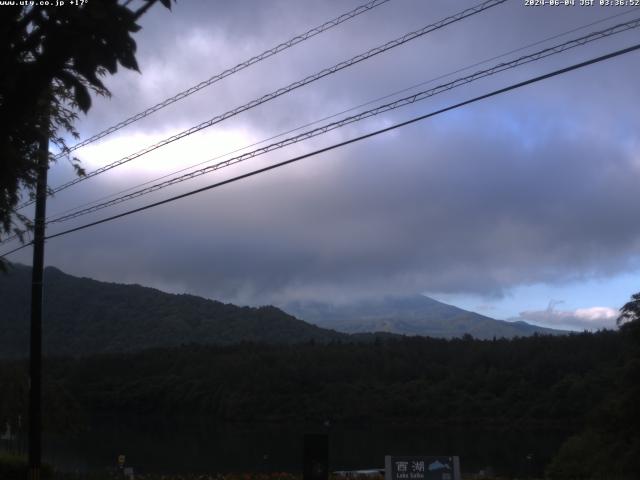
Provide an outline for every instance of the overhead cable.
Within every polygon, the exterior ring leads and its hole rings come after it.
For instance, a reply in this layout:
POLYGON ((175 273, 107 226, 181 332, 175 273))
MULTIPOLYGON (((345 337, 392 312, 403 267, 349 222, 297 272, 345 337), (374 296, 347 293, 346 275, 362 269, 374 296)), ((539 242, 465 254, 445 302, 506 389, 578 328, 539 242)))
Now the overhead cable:
POLYGON ((372 0, 352 10, 294 37, 215 75, 210 78, 175 95, 96 134, 72 146, 66 151, 58 155, 57 158, 96 141, 122 128, 131 124, 191 95, 196 92, 246 68, 307 40, 336 26, 392 0, 372 0))
MULTIPOLYGON (((145 148, 137 152, 95 170, 52 189, 50 193, 56 193, 131 161, 166 145, 209 127, 264 103, 272 100, 301 87, 342 70, 384 52, 466 18, 506 2, 508 0, 488 0, 482 3, 402 36, 396 39, 327 68, 249 102, 192 127, 145 148)), ((34 202, 31 200, 17 207, 22 208, 34 202)))
POLYGON ((560 53, 579 46, 636 28, 640 27, 640 18, 608 28, 604 30, 592 33, 518 58, 452 81, 376 107, 325 125, 316 128, 226 160, 138 190, 105 202, 101 203, 50 219, 45 223, 50 224, 63 222, 101 210, 115 205, 215 171, 308 139, 379 114, 415 103, 480 79, 560 53))
MULTIPOLYGON (((594 64, 635 51, 640 49, 640 43, 629 47, 557 70, 491 92, 411 119, 400 123, 359 136, 349 140, 338 143, 259 169, 225 180, 134 209, 47 236, 47 240, 70 234, 79 231, 166 204, 216 188, 294 163, 307 158, 382 134, 449 111, 504 93, 594 64)), ((20 247, 0 256, 1 258, 31 244, 25 244, 20 247)))
POLYGON ((319 123, 359 109, 377 102, 391 98, 456 74, 487 63, 530 48, 604 22, 634 12, 636 9, 630 9, 563 32, 480 61, 419 83, 351 107, 282 132, 233 150, 217 156, 174 171, 98 198, 75 207, 69 208, 56 215, 60 216, 87 207, 124 194, 161 180, 212 162, 247 149, 276 139, 319 123))

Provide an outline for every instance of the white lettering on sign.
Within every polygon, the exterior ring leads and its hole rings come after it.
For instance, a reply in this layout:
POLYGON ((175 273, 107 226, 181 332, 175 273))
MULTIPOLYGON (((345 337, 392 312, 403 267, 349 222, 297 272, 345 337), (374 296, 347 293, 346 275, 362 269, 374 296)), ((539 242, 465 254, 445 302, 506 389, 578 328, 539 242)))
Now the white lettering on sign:
POLYGON ((385 480, 427 480, 427 478, 436 478, 440 480, 460 480, 459 457, 431 456, 399 456, 394 458, 393 456, 385 456, 385 480))

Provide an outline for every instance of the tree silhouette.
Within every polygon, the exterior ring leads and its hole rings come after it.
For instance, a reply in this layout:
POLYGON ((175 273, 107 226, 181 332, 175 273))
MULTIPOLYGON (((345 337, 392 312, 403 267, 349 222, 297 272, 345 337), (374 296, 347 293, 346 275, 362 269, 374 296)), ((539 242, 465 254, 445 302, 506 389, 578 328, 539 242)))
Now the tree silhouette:
MULTIPOLYGON (((109 92, 101 80, 104 75, 116 73, 118 65, 128 69, 139 70, 135 55, 137 45, 131 36, 141 28, 136 21, 158 1, 170 9, 170 0, 143 0, 138 9, 129 8, 132 0, 102 0, 87 2, 78 7, 5 6, 0 17, 0 143, 0 236, 23 233, 30 225, 27 219, 15 211, 22 189, 32 192, 35 185, 38 142, 46 128, 51 140, 60 150, 69 152, 62 135, 69 134, 79 136, 73 125, 79 111, 86 113, 91 106, 91 93, 108 96, 109 92)), ((78 174, 83 172, 76 159, 70 159, 78 174)))
POLYGON ((621 313, 617 319, 617 324, 622 327, 631 323, 638 322, 640 319, 640 292, 632 295, 631 300, 624 305, 620 310, 621 313))

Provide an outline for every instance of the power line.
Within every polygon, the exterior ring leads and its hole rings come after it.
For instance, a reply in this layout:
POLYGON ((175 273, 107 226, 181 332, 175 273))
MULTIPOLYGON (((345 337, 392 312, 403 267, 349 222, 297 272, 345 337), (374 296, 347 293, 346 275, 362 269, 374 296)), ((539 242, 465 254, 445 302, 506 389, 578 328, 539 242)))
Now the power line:
POLYGON ((18 251, 28 247, 29 246, 33 244, 33 241, 29 241, 28 243, 23 244, 18 247, 11 250, 1 255, 0 258, 3 258, 18 251))
POLYGON ((246 68, 307 40, 336 26, 386 3, 391 0, 372 0, 356 8, 290 39, 253 57, 217 74, 212 77, 173 96, 94 135, 74 145, 64 152, 55 157, 59 158, 70 152, 94 142, 118 130, 152 114, 170 105, 187 97, 196 92, 246 68))
MULTIPOLYGON (((223 121, 240 113, 248 110, 322 78, 354 65, 403 44, 466 18, 503 3, 508 0, 488 0, 482 3, 412 32, 344 61, 283 87, 241 106, 219 115, 132 154, 72 180, 53 189, 51 193, 56 193, 88 179, 131 161, 164 146, 223 121)), ((22 208, 34 202, 32 200, 17 207, 22 208)))
MULTIPOLYGON (((68 209, 60 212, 59 216, 100 203, 110 198, 116 197, 149 184, 195 168, 211 162, 289 134, 302 129, 356 110, 361 108, 415 89, 450 76, 507 56, 567 35, 633 12, 637 9, 630 9, 569 30, 503 53, 438 76, 391 93, 348 108, 327 116, 260 140, 209 159, 138 184, 68 209)), ((1 242, 0 245, 18 236, 14 235, 1 242)))
MULTIPOLYGON (((465 70, 531 47, 608 20, 628 14, 637 9, 631 9, 570 30, 533 43, 457 70, 379 98, 279 134, 266 139, 185 168, 113 194, 62 212, 50 222, 60 222, 86 214, 91 213, 190 179, 195 177, 267 152, 275 150, 276 144, 270 145, 262 149, 239 156, 209 167, 188 174, 115 199, 109 202, 100 203, 93 208, 82 208, 134 189, 171 176, 254 146, 348 112, 382 99, 392 97, 398 94, 465 70), (69 212, 75 212, 71 215, 65 215, 69 212)), ((561 45, 549 48, 494 67, 494 69, 521 65, 526 58, 539 57, 544 52, 560 53, 560 51, 627 30, 638 26, 638 18, 567 42, 561 45)), ((369 113, 392 104, 387 105, 359 114, 360 118, 350 117, 340 122, 345 122, 341 126, 364 118, 369 113)), ((466 79, 459 79, 450 83, 458 83, 462 81, 471 81, 480 74, 493 70, 489 69, 474 74, 466 79)), ((433 89, 429 92, 420 92, 416 95, 430 93, 434 95, 441 92, 433 91, 451 85, 447 84, 433 89)), ((19 235, 13 235, 0 241, 0 245, 8 243, 19 235)), ((306 132, 298 137, 298 141, 310 138, 309 134, 314 132, 306 132)), ((280 145, 280 148, 293 143, 290 138, 284 140, 285 145, 280 145)), ((316 133, 310 136, 315 136, 328 131, 326 126, 319 127, 325 131, 316 133)), ((414 97, 410 96, 397 101, 403 102, 414 97)), ((375 114, 382 113, 378 110, 375 114)), ((401 104, 396 107, 404 106, 401 104)))
MULTIPOLYGON (((359 6, 352 10, 294 37, 243 62, 216 75, 171 97, 100 132, 68 148, 53 157, 58 159, 80 148, 96 141, 160 110, 172 104, 189 96, 194 93, 250 66, 277 54, 351 19, 361 14, 369 11, 391 0, 373 0, 365 4, 359 6)), ((34 203, 34 198, 17 206, 21 209, 34 203)))
POLYGON ((115 205, 168 187, 241 162, 308 139, 379 114, 417 102, 483 78, 563 52, 573 48, 635 28, 640 27, 640 18, 624 23, 565 42, 510 61, 498 64, 492 67, 421 92, 391 102, 316 128, 226 160, 133 192, 111 200, 78 210, 74 212, 51 219, 46 224, 59 223, 92 213, 115 205))
POLYGON ((332 150, 426 119, 473 103, 547 79, 581 68, 613 58, 640 49, 640 43, 632 46, 622 49, 542 75, 473 98, 400 123, 323 148, 259 169, 188 192, 96 221, 47 236, 46 240, 62 236, 146 210, 184 198, 250 177, 332 150))
MULTIPOLYGON (((392 0, 373 0, 365 4, 359 6, 352 10, 294 37, 289 40, 269 49, 222 72, 165 100, 106 129, 70 147, 54 156, 54 159, 58 159, 78 149, 94 142, 166 107, 189 96, 194 93, 246 68, 307 40, 336 26, 392 0)), ((35 199, 31 199, 16 207, 21 209, 34 203, 35 199)))

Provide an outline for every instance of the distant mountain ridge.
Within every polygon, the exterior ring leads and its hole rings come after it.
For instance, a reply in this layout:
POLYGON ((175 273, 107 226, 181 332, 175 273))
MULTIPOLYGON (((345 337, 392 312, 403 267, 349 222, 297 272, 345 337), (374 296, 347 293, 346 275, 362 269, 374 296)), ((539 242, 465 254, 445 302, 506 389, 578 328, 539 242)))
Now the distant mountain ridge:
POLYGON ((567 332, 535 326, 522 321, 514 322, 498 320, 443 303, 423 295, 416 294, 408 296, 387 296, 339 305, 317 302, 293 302, 279 306, 285 311, 298 318, 321 327, 351 334, 369 332, 385 332, 406 335, 416 335, 440 338, 454 338, 469 334, 478 339, 509 338, 539 334, 562 334, 567 332))
MULTIPOLYGON (((121 353, 159 347, 170 347, 193 344, 210 345, 229 345, 244 342, 259 342, 275 344, 288 344, 314 341, 319 343, 351 340, 348 335, 328 330, 303 322, 272 306, 256 308, 235 306, 191 295, 177 295, 142 286, 110 283, 72 276, 52 267, 46 267, 45 274, 43 336, 43 352, 49 355, 81 356, 102 353, 121 353)), ((0 357, 25 357, 28 353, 31 267, 13 264, 8 275, 0 274, 0 357)))
MULTIPOLYGON (((107 353, 119 353, 194 344, 207 345, 230 345, 246 342, 278 344, 345 342, 369 342, 377 338, 389 338, 398 335, 416 335, 446 338, 460 337, 466 334, 479 338, 526 336, 536 333, 552 334, 561 332, 533 326, 522 322, 513 323, 496 320, 418 295, 406 297, 388 297, 336 307, 325 303, 293 303, 284 307, 287 311, 271 306, 257 308, 236 306, 185 294, 170 294, 148 287, 110 283, 71 276, 52 266, 45 269, 43 344, 44 355, 79 356, 107 353)), ((31 267, 13 264, 8 275, 0 274, 0 357, 26 357, 28 352, 31 267)))

